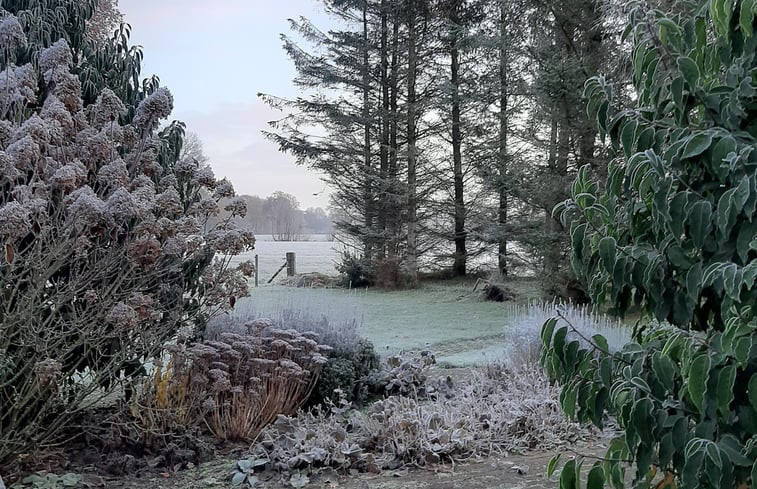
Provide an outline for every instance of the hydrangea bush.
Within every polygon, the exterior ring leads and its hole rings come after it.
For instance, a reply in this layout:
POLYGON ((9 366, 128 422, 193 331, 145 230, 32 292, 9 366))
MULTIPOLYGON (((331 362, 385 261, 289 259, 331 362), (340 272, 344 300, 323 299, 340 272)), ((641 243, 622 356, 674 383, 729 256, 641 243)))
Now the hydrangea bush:
MULTIPOLYGON (((58 39, 48 37, 61 29, 48 29, 45 37, 27 10, 16 16, 0 7, 0 251, 0 465, 12 454, 52 441, 74 412, 88 407, 118 387, 119 382, 141 372, 143 363, 156 355, 182 324, 193 321, 201 335, 205 318, 232 306, 236 298, 247 295, 247 281, 240 270, 231 268, 229 257, 253 247, 253 235, 233 228, 228 219, 210 229, 207 219, 219 212, 219 199, 233 197, 234 190, 226 180, 217 181, 210 169, 189 160, 177 160, 184 126, 176 122, 159 131, 161 121, 169 116, 174 102, 169 91, 152 83, 137 97, 138 84, 129 85, 136 107, 109 88, 103 88, 86 104, 82 79, 94 65, 83 61, 75 32, 58 39)), ((244 214, 245 208, 233 200, 233 215, 244 214)), ((66 14, 50 22, 67 22, 66 14)))

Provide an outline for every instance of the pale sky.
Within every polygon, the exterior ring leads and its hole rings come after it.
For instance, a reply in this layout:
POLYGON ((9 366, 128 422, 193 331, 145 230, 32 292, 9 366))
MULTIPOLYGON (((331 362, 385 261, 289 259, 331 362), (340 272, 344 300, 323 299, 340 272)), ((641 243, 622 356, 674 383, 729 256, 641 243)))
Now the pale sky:
POLYGON ((292 64, 281 48, 280 33, 289 33, 287 19, 306 16, 319 26, 332 23, 317 0, 137 0, 119 0, 119 7, 132 30, 130 43, 143 46, 142 78, 158 74, 162 86, 169 87, 174 97, 174 110, 171 118, 185 121, 188 130, 198 134, 217 177, 226 177, 232 181, 238 194, 248 194, 266 197, 278 189, 295 195, 303 208, 328 206, 328 190, 317 174, 295 164, 290 156, 279 153, 276 145, 264 139, 260 131, 268 128, 267 122, 278 118, 280 113, 270 109, 257 98, 258 91, 291 98, 297 94, 291 82, 295 74, 292 64))

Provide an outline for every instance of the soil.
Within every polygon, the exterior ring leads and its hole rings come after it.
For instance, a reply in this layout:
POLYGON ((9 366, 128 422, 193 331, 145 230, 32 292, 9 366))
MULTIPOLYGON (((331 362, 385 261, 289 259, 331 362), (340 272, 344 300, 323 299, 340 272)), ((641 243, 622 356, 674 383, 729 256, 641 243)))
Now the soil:
MULTIPOLYGON (((598 456, 604 453, 607 441, 604 437, 600 440, 571 447, 564 447, 560 450, 531 452, 473 460, 464 463, 439 465, 426 468, 408 468, 376 474, 358 474, 314 476, 306 488, 375 489, 400 489, 404 488, 423 489, 543 489, 558 487, 558 476, 546 477, 547 464, 556 453, 561 453, 564 461, 578 453, 598 456)), ((110 488, 159 489, 201 489, 230 487, 230 479, 234 462, 230 460, 215 460, 190 469, 171 474, 158 474, 148 477, 102 481, 110 488)), ((280 488, 287 487, 277 482, 269 482, 258 487, 280 488)))

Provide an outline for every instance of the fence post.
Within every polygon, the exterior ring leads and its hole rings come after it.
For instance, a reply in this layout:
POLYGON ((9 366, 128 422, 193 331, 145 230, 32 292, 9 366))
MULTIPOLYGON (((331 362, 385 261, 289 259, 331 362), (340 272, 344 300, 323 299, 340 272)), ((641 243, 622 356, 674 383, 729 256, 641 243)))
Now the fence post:
POLYGON ((287 252, 286 255, 287 277, 293 277, 296 273, 296 257, 294 252, 287 252))
POLYGON ((259 257, 257 253, 254 258, 254 272, 255 270, 254 279, 254 286, 258 288, 259 272, 259 257))

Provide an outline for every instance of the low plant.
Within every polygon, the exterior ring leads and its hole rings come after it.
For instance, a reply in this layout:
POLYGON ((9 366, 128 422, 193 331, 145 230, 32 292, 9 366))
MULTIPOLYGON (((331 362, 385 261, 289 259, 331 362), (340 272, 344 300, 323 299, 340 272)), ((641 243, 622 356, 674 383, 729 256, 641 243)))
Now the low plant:
POLYGON ((95 487, 92 483, 83 480, 80 475, 73 473, 68 473, 60 475, 44 472, 37 472, 24 478, 18 483, 14 484, 10 489, 61 489, 79 487, 95 487))
POLYGON ((314 386, 330 347, 316 343, 317 334, 272 328, 270 322, 260 320, 247 323, 248 333, 222 333, 217 340, 207 340, 187 345, 175 344, 169 346, 165 365, 157 365, 151 378, 142 385, 141 393, 132 402, 132 415, 146 432, 173 433, 204 423, 217 440, 251 440, 279 414, 292 415, 305 402, 314 386))
POLYGON ((537 366, 517 370, 492 366, 486 371, 474 371, 471 378, 458 385, 446 378, 430 388, 426 399, 401 396, 391 396, 357 411, 347 400, 300 413, 295 417, 280 416, 260 434, 259 441, 252 449, 249 459, 258 461, 254 471, 259 480, 276 480, 287 485, 296 473, 315 479, 324 474, 355 470, 374 473, 396 469, 406 465, 423 466, 464 460, 474 456, 485 456, 538 448, 548 448, 590 436, 591 431, 569 422, 561 412, 557 398, 559 388, 552 385, 537 366))
POLYGON ((335 265, 336 269, 339 273, 341 278, 342 286, 349 288, 359 288, 373 285, 375 278, 370 261, 363 257, 344 248, 340 254, 340 259, 335 265))
MULTIPOLYGON (((323 305, 319 300, 305 303, 288 303, 280 307, 273 315, 272 324, 281 329, 292 329, 302 332, 312 331, 318 334, 320 343, 328 345, 331 349, 327 355, 327 361, 322 367, 321 372, 307 404, 312 406, 323 402, 327 399, 337 400, 333 392, 338 389, 346 399, 359 405, 376 396, 383 395, 381 390, 376 391, 374 376, 380 369, 380 358, 371 342, 359 336, 357 332, 359 325, 356 310, 351 308, 340 314, 319 309, 323 305)), ((210 323, 208 330, 210 337, 215 337, 225 332, 243 330, 245 322, 258 317, 254 303, 242 302, 232 316, 220 317, 210 323)))

